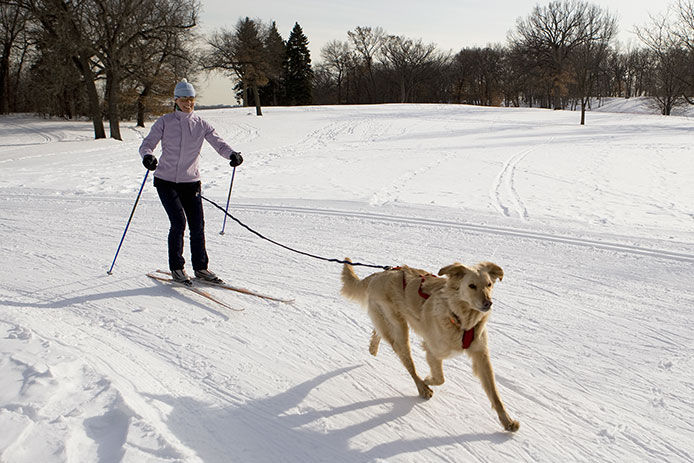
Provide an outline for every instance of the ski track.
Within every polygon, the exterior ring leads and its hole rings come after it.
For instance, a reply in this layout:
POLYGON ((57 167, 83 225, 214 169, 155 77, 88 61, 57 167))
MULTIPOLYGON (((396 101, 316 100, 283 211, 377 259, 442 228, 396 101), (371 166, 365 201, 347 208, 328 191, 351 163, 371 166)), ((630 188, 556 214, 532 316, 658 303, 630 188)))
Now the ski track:
MULTIPOLYGON (((694 253, 683 252, 593 239, 582 238, 539 232, 527 229, 474 224, 462 222, 386 214, 375 212, 351 211, 335 209, 325 209, 284 205, 270 205, 233 203, 233 210, 262 211, 301 215, 330 216, 334 217, 360 219, 406 225, 423 225, 457 229, 474 232, 513 237, 525 238, 543 242, 559 243, 604 250, 614 251, 684 262, 694 262, 694 253)), ((0 196, 23 198, 31 197, 45 201, 68 202, 84 202, 85 198, 79 197, 58 197, 47 195, 14 195, 0 192, 0 196)), ((128 202, 128 199, 119 199, 107 197, 93 198, 97 202, 128 202)))
POLYGON ((357 212, 299 207, 293 206, 279 206, 245 205, 235 204, 235 208, 245 210, 265 210, 279 212, 294 213, 351 218, 358 218, 377 221, 401 224, 428 225, 513 237, 527 238, 540 241, 568 244, 579 246, 662 258, 685 262, 694 262, 694 253, 686 253, 638 246, 565 236, 549 234, 520 229, 481 225, 423 218, 416 218, 368 212, 357 212))
POLYGON ((491 190, 491 195, 496 208, 506 217, 512 217, 514 213, 523 220, 527 220, 529 216, 527 209, 516 187, 516 172, 519 164, 532 152, 541 146, 551 143, 554 138, 554 136, 542 144, 530 147, 519 152, 509 158, 504 164, 500 172, 493 182, 491 190))
MULTIPOLYGON (((9 147, 20 147, 25 146, 40 145, 62 140, 51 133, 32 127, 29 127, 29 131, 33 134, 37 135, 42 139, 38 142, 32 143, 3 143, 2 146, 9 147)), ((27 130, 26 124, 25 126, 16 122, 11 122, 6 119, 2 121, 9 126, 14 127, 23 131, 27 130)))
POLYGON ((417 169, 406 172, 396 179, 390 184, 383 187, 372 195, 367 202, 372 206, 381 206, 398 199, 401 193, 406 190, 411 182, 418 177, 426 174, 455 156, 454 152, 447 152, 437 157, 432 161, 417 169))

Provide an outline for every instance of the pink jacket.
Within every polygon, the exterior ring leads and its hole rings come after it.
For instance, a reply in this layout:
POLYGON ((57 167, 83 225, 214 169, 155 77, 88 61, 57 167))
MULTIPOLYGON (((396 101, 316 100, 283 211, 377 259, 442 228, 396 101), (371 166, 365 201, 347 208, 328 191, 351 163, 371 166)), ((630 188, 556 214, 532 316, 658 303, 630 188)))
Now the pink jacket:
POLYGON ((141 157, 152 153, 161 140, 162 152, 154 176, 160 179, 178 183, 200 181, 199 168, 199 158, 203 140, 207 141, 223 158, 230 159, 231 154, 235 152, 217 133, 211 125, 193 112, 189 113, 175 111, 159 118, 153 125, 149 133, 144 139, 139 149, 141 157))

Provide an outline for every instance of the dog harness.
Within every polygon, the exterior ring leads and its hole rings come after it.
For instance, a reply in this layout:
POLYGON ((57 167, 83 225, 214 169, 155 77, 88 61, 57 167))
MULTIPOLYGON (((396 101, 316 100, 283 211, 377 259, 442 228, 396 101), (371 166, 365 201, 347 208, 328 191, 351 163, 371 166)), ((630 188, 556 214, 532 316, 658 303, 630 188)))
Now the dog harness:
MULTIPOLYGON (((468 330, 463 330, 462 343, 462 348, 465 349, 469 348, 473 341, 475 336, 475 328, 474 326, 468 330)), ((461 322, 459 318, 455 313, 451 313, 450 322, 459 328, 462 326, 461 322)))
MULTIPOLYGON (((474 340, 475 334, 475 329, 474 326, 468 330, 463 330, 463 333, 461 343, 462 349, 468 349, 474 340)), ((422 286, 427 277, 433 277, 438 278, 436 275, 430 274, 421 276, 418 292, 419 296, 426 300, 431 296, 423 292, 422 286)), ((459 329, 462 329, 462 324, 459 318, 455 313, 451 312, 451 315, 449 319, 451 323, 459 329)), ((407 284, 404 270, 402 273, 402 285, 404 291, 407 284)), ((390 270, 402 270, 402 267, 395 267, 390 270)))

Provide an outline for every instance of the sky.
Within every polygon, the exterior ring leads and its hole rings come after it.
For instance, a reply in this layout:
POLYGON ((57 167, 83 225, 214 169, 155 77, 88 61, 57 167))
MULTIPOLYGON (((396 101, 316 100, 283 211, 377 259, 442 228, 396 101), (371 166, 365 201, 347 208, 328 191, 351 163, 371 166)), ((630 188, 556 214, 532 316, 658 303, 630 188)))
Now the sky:
MULTIPOLYGON (((313 64, 320 62, 320 49, 331 40, 346 40, 348 31, 360 26, 382 27, 387 34, 400 35, 437 44, 440 49, 457 51, 462 48, 506 42, 507 34, 515 26, 517 18, 526 18, 536 5, 549 3, 534 0, 473 1, 469 0, 353 0, 338 2, 315 0, 234 0, 203 0, 200 21, 202 34, 222 28, 232 29, 239 19, 246 16, 268 22, 275 21, 281 35, 286 41, 295 22, 299 23, 308 39, 313 64)), ((626 46, 637 41, 633 29, 634 25, 641 25, 647 22, 649 13, 655 14, 665 10, 665 2, 654 2, 646 0, 601 0, 591 2, 607 9, 618 18, 619 41, 626 46)), ((218 75, 212 75, 207 78, 201 77, 198 84, 199 102, 203 104, 235 104, 229 79, 218 75)))

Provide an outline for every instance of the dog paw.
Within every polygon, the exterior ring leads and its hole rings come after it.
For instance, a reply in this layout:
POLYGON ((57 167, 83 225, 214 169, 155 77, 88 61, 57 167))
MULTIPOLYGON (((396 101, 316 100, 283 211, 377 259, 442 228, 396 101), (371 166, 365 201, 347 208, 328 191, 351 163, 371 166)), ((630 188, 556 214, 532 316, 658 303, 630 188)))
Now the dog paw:
POLYGON ((431 377, 432 376, 428 376, 424 379, 424 383, 429 386, 438 386, 443 384, 444 380, 442 379, 438 380, 431 377))
POLYGON ((509 420, 508 422, 504 424, 504 426, 505 430, 511 432, 515 432, 519 429, 520 423, 516 420, 509 420))
POLYGON ((419 393, 420 397, 426 400, 430 399, 433 395, 433 390, 423 383, 422 385, 419 389, 419 393))

